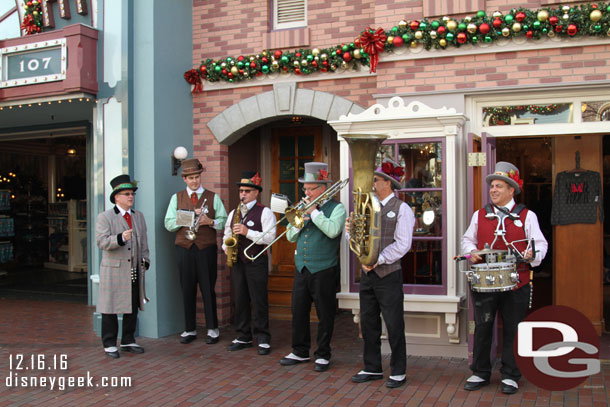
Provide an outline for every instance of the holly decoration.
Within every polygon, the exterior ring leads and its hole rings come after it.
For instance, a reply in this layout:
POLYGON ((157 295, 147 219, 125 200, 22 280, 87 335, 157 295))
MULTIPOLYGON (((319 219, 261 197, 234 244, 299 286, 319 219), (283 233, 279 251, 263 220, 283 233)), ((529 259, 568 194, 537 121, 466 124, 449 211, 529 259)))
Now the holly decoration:
POLYGON ((42 22, 43 24, 43 17, 41 5, 41 2, 37 0, 29 0, 24 5, 24 16, 20 28, 25 31, 25 35, 29 35, 41 32, 43 29, 42 22))
MULTIPOLYGON (((553 8, 545 7, 536 11, 520 7, 504 13, 497 11, 488 16, 484 10, 458 20, 446 16, 441 19, 401 21, 389 30, 367 28, 351 42, 324 49, 266 50, 254 55, 222 58, 218 60, 205 59, 198 68, 185 73, 185 79, 195 86, 194 93, 200 89, 195 75, 199 75, 200 79, 212 82, 224 81, 237 82, 263 75, 289 73, 300 75, 307 75, 317 72, 333 72, 339 69, 357 69, 361 66, 369 66, 371 73, 375 71, 380 54, 392 52, 401 47, 432 49, 442 49, 467 45, 474 46, 481 42, 489 44, 506 39, 521 36, 532 40, 557 36, 567 38, 582 37, 610 36, 610 3, 593 3, 553 8), (232 67, 238 67, 237 72, 232 67)), ((41 6, 36 0, 31 0, 32 6, 41 6)), ((40 21, 42 16, 38 13, 40 21)))

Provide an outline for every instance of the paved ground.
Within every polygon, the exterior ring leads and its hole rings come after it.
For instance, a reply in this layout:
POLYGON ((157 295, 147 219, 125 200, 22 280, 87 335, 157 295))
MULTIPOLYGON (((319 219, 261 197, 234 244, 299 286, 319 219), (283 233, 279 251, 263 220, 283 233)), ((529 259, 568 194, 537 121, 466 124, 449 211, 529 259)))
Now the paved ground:
MULTIPOLYGON (((408 357, 407 386, 392 390, 385 388, 382 381, 354 385, 349 378, 361 368, 361 342, 357 336, 357 329, 347 312, 338 317, 332 344, 334 351, 331 370, 323 373, 313 372, 313 362, 286 368, 279 366, 278 360, 290 351, 290 327, 288 322, 271 321, 273 352, 267 356, 258 356, 254 348, 232 353, 225 351, 234 334, 229 328, 221 330, 221 342, 207 346, 201 338, 188 345, 179 344, 177 337, 158 339, 139 338, 138 342, 147 349, 144 355, 123 354, 117 361, 104 356, 99 339, 92 333, 91 309, 83 304, 0 298, 0 406, 170 406, 431 406, 608 406, 610 383, 610 362, 602 362, 602 372, 575 389, 564 392, 550 392, 537 388, 523 380, 517 395, 505 396, 499 391, 497 371, 492 378, 492 384, 481 391, 469 393, 462 389, 463 382, 470 374, 464 359, 408 357), (69 377, 88 376, 92 376, 93 388, 72 388, 50 390, 49 386, 7 387, 7 380, 46 376, 54 378, 56 387, 69 377), (102 388, 102 377, 114 378, 131 377, 131 386, 122 388, 102 388), (16 366, 21 353, 25 358, 21 367, 28 365, 29 370, 18 370, 16 366), (44 355, 44 366, 38 371, 38 355, 44 355), (67 370, 60 370, 62 359, 67 363, 67 370), (32 355, 36 362, 31 370, 32 355), (12 355, 13 369, 8 365, 12 355)), ((386 378, 389 361, 385 359, 386 378)))

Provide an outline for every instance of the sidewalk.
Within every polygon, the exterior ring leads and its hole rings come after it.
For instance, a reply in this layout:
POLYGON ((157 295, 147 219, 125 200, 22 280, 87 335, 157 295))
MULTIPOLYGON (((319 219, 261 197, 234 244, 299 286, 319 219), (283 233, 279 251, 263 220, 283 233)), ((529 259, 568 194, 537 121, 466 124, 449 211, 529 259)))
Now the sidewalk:
MULTIPOLYGON (((290 322, 271 320, 272 352, 269 356, 258 356, 255 347, 231 353, 225 349, 233 338, 233 329, 221 329, 221 341, 214 345, 205 345, 204 332, 200 330, 198 339, 189 345, 179 344, 177 335, 160 339, 139 338, 137 342, 147 350, 143 355, 122 354, 120 359, 112 360, 104 355, 100 341, 92 331, 92 308, 81 304, 0 298, 0 406, 159 406, 482 406, 608 406, 610 384, 610 362, 602 362, 602 373, 590 378, 579 388, 564 392, 547 392, 522 380, 517 394, 508 397, 499 391, 499 372, 495 369, 491 385, 481 391, 469 393, 462 389, 464 381, 470 374, 466 359, 408 357, 407 386, 392 390, 386 388, 383 380, 359 384, 352 383, 349 378, 362 368, 362 345, 350 313, 342 312, 336 320, 331 369, 323 373, 313 372, 313 362, 289 367, 279 366, 279 359, 290 352, 290 322), (7 377, 49 376, 54 378, 56 386, 68 377, 85 376, 89 373, 92 378, 93 388, 67 388, 63 391, 46 387, 6 387, 7 377), (120 388, 102 387, 102 376, 112 378, 131 377, 131 386, 120 388), (34 354, 34 370, 17 370, 15 365, 20 353, 26 358, 22 365, 29 365, 34 354), (61 356, 66 354, 67 370, 60 370, 61 356), (37 355, 45 355, 41 370, 37 369, 37 355), (10 371, 9 360, 12 355, 14 366, 10 371)), ((384 361, 386 379, 389 370, 387 357, 384 361)))

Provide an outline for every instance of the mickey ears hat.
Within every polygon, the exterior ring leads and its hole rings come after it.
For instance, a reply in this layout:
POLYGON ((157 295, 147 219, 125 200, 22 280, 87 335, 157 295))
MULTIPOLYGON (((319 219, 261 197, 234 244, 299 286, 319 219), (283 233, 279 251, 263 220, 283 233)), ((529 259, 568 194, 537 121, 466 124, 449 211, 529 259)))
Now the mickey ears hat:
POLYGON ((383 161, 381 166, 374 171, 374 175, 380 176, 386 180, 390 181, 395 189, 399 189, 403 188, 401 178, 404 174, 404 169, 398 163, 391 159, 386 157, 383 161))
POLYGON ((262 190, 261 182, 262 184, 262 179, 257 172, 251 171, 243 171, 241 179, 237 184, 239 186, 243 186, 255 188, 259 191, 263 191, 262 190))
POLYGON ((117 193, 126 190, 131 190, 135 192, 138 188, 137 187, 137 181, 130 180, 130 176, 126 174, 123 174, 116 177, 110 181, 110 184, 113 189, 111 193, 110 198, 111 203, 116 203, 114 198, 117 193))
POLYGON ((181 176, 185 177, 186 176, 200 173, 203 171, 203 167, 199 160, 196 158, 189 158, 191 159, 187 159, 183 160, 181 164, 182 168, 181 176))
POLYGON ((515 189, 514 195, 518 195, 521 191, 523 187, 523 180, 520 179, 519 171, 517 167, 510 163, 501 161, 496 163, 496 165, 494 173, 490 174, 486 177, 486 181, 489 185, 494 180, 501 180, 507 183, 515 189))
POLYGON ((308 162, 304 164, 304 174, 303 178, 299 178, 297 182, 304 183, 329 183, 333 182, 329 179, 328 168, 328 164, 321 162, 308 162))

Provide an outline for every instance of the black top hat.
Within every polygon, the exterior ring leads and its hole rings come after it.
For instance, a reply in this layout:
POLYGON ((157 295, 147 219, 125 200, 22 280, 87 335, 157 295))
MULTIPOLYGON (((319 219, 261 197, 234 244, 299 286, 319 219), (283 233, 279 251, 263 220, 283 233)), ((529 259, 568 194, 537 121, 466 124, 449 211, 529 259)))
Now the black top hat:
POLYGON ((243 186, 255 188, 262 192, 261 182, 262 184, 262 179, 257 172, 251 171, 242 171, 242 176, 240 182, 237 183, 238 186, 243 186))
POLYGON ((110 200, 114 205, 115 201, 114 196, 119 192, 125 190, 131 190, 135 192, 137 189, 137 181, 130 180, 130 176, 126 174, 123 174, 116 177, 110 181, 110 184, 113 189, 110 196, 110 200))

